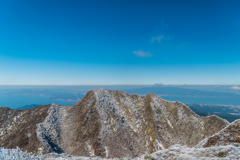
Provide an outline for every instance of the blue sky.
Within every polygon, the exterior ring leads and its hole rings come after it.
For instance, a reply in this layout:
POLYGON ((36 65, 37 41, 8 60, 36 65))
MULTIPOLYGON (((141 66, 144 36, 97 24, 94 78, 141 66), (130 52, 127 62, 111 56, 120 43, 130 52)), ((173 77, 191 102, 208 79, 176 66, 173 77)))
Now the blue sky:
POLYGON ((195 1, 147 0, 116 0, 112 1, 86 0, 75 1, 51 0, 0 0, 0 85, 50 85, 119 84, 152 84, 156 83, 173 84, 240 84, 240 1, 204 0, 195 1))

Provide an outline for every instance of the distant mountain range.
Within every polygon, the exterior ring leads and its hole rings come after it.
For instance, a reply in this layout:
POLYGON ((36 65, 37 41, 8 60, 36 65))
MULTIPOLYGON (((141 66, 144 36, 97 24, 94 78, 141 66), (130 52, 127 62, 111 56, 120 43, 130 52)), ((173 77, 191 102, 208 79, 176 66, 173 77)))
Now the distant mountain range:
MULTIPOLYGON (((129 94, 134 94, 145 95, 151 93, 153 93, 159 96, 186 97, 198 97, 219 98, 240 98, 240 90, 234 90, 230 88, 233 86, 216 86, 184 85, 175 86, 173 85, 157 85, 141 86, 137 86, 131 85, 133 86, 103 86, 104 89, 120 90, 125 92, 129 94)), ((9 89, 3 88, 2 90, 0 85, 0 94, 15 95, 23 95, 40 96, 47 97, 52 100, 60 100, 64 101, 68 103, 74 104, 84 97, 85 94, 91 89, 97 87, 95 86, 40 86, 28 86, 28 88, 21 88, 17 87, 16 89, 13 88, 9 89)), ((240 101, 239 104, 240 106, 240 101)))
POLYGON ((188 89, 176 87, 168 86, 156 86, 152 87, 148 87, 132 89, 124 90, 122 90, 126 92, 129 94, 134 94, 145 95, 151 93, 153 93, 159 96, 175 96, 192 97, 219 97, 217 98, 226 97, 239 97, 240 99, 240 95, 232 93, 219 92, 209 91, 205 91, 193 89, 188 89))
POLYGON ((211 115, 216 115, 231 122, 235 121, 236 119, 240 119, 240 106, 232 105, 223 105, 205 104, 196 104, 186 103, 187 106, 191 109, 197 114, 204 117, 211 115))

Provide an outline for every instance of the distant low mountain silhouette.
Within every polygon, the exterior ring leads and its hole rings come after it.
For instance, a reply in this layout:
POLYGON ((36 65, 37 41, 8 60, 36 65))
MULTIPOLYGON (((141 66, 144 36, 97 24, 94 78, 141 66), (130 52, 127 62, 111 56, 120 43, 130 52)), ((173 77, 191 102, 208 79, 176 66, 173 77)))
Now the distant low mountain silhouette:
POLYGON ((240 118, 240 106, 234 105, 224 105, 206 104, 200 104, 186 103, 187 106, 197 114, 201 116, 216 115, 220 117, 229 121, 230 123, 240 118))
POLYGON ((235 97, 240 98, 240 95, 239 95, 232 93, 217 92, 209 91, 205 91, 192 89, 188 89, 177 87, 170 86, 164 85, 157 85, 159 86, 147 87, 133 89, 123 90, 129 94, 134 94, 145 95, 151 93, 153 93, 159 96, 174 96, 193 97, 219 97, 217 98, 226 97, 235 97))
POLYGON ((34 104, 30 105, 27 105, 17 108, 19 110, 30 109, 38 106, 40 105, 34 104))

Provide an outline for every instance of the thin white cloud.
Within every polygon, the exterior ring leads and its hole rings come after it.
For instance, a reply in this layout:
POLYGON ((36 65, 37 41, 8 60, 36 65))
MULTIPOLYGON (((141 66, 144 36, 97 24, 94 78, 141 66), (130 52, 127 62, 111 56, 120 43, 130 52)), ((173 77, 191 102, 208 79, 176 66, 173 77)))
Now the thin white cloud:
POLYGON ((151 53, 143 51, 144 50, 136 50, 138 51, 134 51, 133 54, 134 54, 138 57, 150 57, 153 55, 151 53))
POLYGON ((240 87, 236 86, 234 86, 229 89, 240 90, 240 87))
POLYGON ((156 83, 153 85, 161 86, 165 84, 162 83, 156 83))
POLYGON ((155 37, 152 38, 151 42, 155 42, 156 41, 161 42, 161 41, 164 37, 162 34, 161 36, 155 37))

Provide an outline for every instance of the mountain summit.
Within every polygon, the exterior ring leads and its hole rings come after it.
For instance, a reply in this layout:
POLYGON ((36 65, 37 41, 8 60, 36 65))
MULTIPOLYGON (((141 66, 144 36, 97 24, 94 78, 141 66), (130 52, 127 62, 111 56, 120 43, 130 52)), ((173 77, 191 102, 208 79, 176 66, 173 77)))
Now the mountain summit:
POLYGON ((87 93, 81 101, 71 107, 54 104, 45 106, 39 106, 35 108, 26 110, 14 110, 4 107, 0 108, 0 147, 13 148, 18 146, 24 150, 45 154, 54 152, 59 153, 65 153, 76 156, 95 156, 115 158, 128 157, 137 157, 142 155, 147 152, 152 153, 159 150, 166 149, 175 144, 185 145, 192 147, 196 145, 201 141, 218 132, 230 123, 216 116, 201 117, 196 114, 184 104, 177 102, 171 102, 164 100, 153 94, 149 94, 145 96, 132 95, 119 91, 114 91, 98 88, 87 93))

